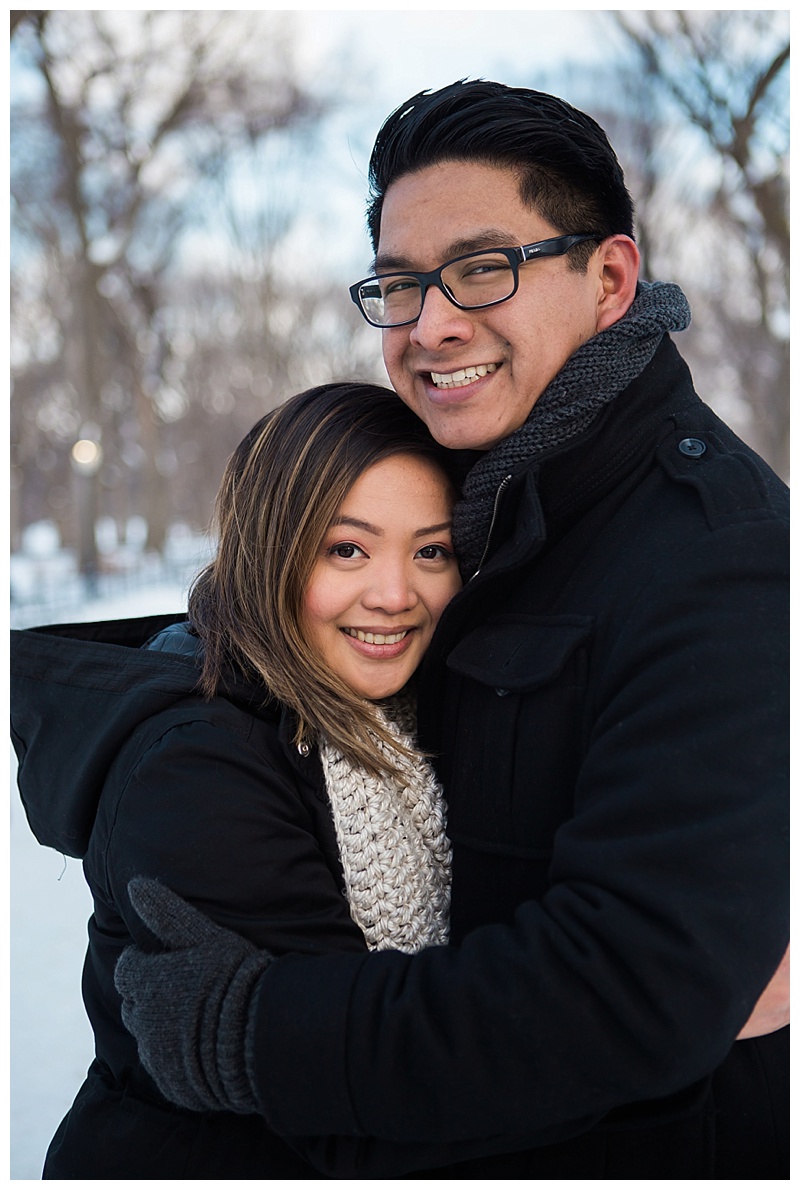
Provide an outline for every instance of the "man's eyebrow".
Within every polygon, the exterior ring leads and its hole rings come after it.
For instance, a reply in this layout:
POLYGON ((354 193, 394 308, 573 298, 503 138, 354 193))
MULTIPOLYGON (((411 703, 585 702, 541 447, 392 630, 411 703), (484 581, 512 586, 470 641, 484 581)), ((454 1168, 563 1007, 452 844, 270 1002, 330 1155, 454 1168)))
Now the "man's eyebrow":
MULTIPOLYGON (((441 263, 465 254, 491 248, 517 246, 517 238, 509 231, 497 228, 486 228, 468 237, 464 237, 451 241, 445 248, 441 263)), ((372 272, 413 270, 413 262, 410 257, 387 252, 378 254, 373 261, 372 272)))

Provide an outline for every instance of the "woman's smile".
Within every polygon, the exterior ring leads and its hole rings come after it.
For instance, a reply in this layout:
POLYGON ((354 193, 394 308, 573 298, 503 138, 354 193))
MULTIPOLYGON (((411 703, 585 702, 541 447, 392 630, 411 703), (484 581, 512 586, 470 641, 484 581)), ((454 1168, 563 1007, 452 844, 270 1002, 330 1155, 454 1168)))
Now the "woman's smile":
POLYGON ((359 642, 379 646, 395 645, 403 641, 413 629, 411 628, 399 630, 395 629, 380 630, 376 629, 367 629, 343 628, 342 631, 359 642))

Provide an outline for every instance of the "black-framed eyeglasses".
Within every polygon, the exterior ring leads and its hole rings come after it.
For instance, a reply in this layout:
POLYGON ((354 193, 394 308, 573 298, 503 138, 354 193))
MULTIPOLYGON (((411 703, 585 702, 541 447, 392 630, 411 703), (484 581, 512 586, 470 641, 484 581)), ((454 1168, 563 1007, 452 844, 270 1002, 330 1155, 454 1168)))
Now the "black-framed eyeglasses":
POLYGON ((591 232, 558 236, 518 247, 487 249, 457 257, 429 272, 393 272, 367 278, 350 287, 350 296, 370 325, 383 329, 402 326, 415 322, 420 316, 428 287, 435 286, 458 308, 467 310, 486 308, 506 301, 517 292, 519 281, 519 266, 531 260, 564 255, 574 246, 588 240, 599 241, 602 237, 591 232))

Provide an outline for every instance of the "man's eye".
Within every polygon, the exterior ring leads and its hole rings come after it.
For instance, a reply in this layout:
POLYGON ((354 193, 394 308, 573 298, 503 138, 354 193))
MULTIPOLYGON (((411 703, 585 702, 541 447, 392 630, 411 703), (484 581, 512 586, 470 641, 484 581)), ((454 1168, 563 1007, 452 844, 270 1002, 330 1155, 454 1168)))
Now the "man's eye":
POLYGON ((474 276, 479 276, 502 271, 510 271, 510 266, 506 258, 472 263, 464 269, 462 275, 466 278, 474 276))
POLYGON ((384 284, 382 284, 382 293, 384 298, 419 288, 419 283, 413 278, 404 277, 389 280, 384 284))

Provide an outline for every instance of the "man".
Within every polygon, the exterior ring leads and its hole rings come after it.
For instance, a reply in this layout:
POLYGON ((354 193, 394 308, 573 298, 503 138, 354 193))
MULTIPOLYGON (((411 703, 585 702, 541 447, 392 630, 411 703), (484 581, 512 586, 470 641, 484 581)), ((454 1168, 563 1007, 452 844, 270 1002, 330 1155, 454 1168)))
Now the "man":
MULTIPOLYGON (((786 492, 776 475, 700 402, 669 333, 688 325, 688 306, 677 286, 640 284, 631 204, 616 157, 596 123, 551 95, 470 81, 412 98, 380 130, 371 164, 374 274, 350 291, 366 318, 382 329, 386 367, 396 391, 468 468, 454 527, 466 585, 443 615, 420 679, 420 742, 440 759, 454 847, 451 947, 404 955, 269 958, 209 924, 150 885, 132 889, 146 921, 175 951, 155 956, 126 953, 118 973, 129 1025, 162 1088, 178 1100, 261 1111, 282 1135, 372 1136, 399 1143, 462 1142, 464 1155, 507 1152, 440 1171, 439 1176, 639 1178, 785 1177, 785 1031, 735 1042, 787 945, 785 692, 786 492)), ((755 1017, 746 1035, 772 1028, 755 1017)))

